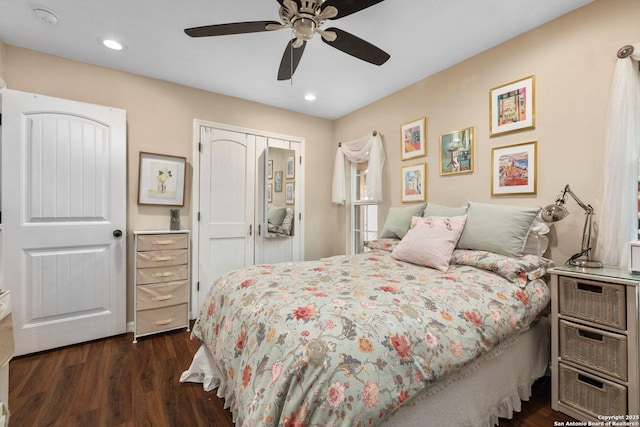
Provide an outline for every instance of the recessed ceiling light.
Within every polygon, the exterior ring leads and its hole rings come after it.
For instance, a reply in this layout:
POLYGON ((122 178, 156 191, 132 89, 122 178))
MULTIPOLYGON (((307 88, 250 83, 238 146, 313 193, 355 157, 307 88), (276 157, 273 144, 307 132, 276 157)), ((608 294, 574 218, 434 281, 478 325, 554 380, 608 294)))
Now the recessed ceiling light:
POLYGON ((33 7, 33 12, 37 18, 48 24, 56 24, 58 21, 58 17, 53 11, 40 7, 35 7, 34 9, 33 7))
POLYGON ((119 51, 124 49, 124 44, 116 40, 110 39, 102 39, 102 44, 108 48, 114 50, 119 51))
POLYGON ((304 99, 308 101, 315 101, 317 99, 316 95, 310 93, 305 95, 304 99))

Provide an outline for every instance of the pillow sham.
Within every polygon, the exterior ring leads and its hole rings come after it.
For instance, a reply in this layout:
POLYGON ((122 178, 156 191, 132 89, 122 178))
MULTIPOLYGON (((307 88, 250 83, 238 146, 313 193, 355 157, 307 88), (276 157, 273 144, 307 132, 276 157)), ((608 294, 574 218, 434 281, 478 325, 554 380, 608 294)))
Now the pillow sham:
POLYGON ((388 214, 380 234, 380 238, 392 238, 396 237, 402 239, 409 229, 413 216, 422 216, 422 214, 426 204, 423 203, 419 205, 403 207, 393 207, 389 208, 388 214))
POLYGON ((286 208, 285 213, 285 215, 282 221, 281 226, 284 233, 284 234, 289 235, 291 234, 294 213, 292 208, 286 208))
POLYGON ((550 229, 540 216, 539 214, 534 220, 531 226, 524 249, 524 254, 532 254, 538 256, 543 256, 547 249, 549 244, 549 240, 546 234, 549 233, 550 229))
POLYGON ((403 261, 436 269, 444 272, 448 270, 451 257, 465 224, 467 217, 464 215, 452 217, 440 217, 436 216, 424 218, 413 216, 410 229, 391 254, 393 258, 403 261))
POLYGON ((522 256, 531 225, 541 209, 540 207, 521 207, 489 204, 474 202, 469 202, 466 224, 459 241, 457 247, 461 249, 483 250, 517 258, 522 256))
POLYGON ((268 218, 268 222, 274 225, 281 225, 286 214, 285 208, 281 207, 273 206, 269 206, 267 214, 268 218))
POLYGON ((457 207, 452 207, 444 206, 429 202, 425 208, 422 217, 437 216, 446 216, 450 217, 455 216, 465 215, 467 210, 467 206, 457 207))
POLYGON ((372 250, 381 250, 391 252, 396 248, 400 241, 399 239, 395 238, 383 238, 364 242, 364 246, 372 250))
POLYGON ((450 263, 454 265, 460 265, 471 266, 495 273, 505 278, 523 289, 530 280, 538 279, 545 275, 547 270, 555 265, 553 261, 548 259, 529 254, 519 258, 513 258, 491 252, 470 250, 456 249, 452 255, 450 263))

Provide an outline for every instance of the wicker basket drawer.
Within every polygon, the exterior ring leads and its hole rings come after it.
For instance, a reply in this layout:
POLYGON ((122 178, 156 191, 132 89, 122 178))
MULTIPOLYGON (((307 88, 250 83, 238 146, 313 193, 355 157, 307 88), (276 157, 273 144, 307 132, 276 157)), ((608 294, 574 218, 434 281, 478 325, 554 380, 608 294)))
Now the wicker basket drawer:
POLYGON ((186 280, 172 282, 151 284, 138 286, 136 290, 136 310, 145 310, 180 304, 188 302, 188 288, 186 280))
POLYGON ((564 403, 577 409, 589 414, 594 417, 600 415, 623 414, 627 414, 627 389, 623 386, 586 373, 581 372, 563 364, 559 364, 559 400, 564 403))
POLYGON ((187 279, 187 264, 165 267, 137 269, 136 272, 136 283, 139 285, 153 283, 167 282, 187 279))
POLYGON ((578 280, 560 276, 559 289, 559 310, 561 314, 609 326, 622 330, 626 330, 626 287, 622 285, 611 284, 585 280, 578 280))
POLYGON ((187 249, 178 249, 176 250, 148 251, 144 252, 138 252, 136 255, 136 264, 137 268, 159 267, 176 265, 187 264, 187 249))
POLYGON ((161 250, 180 249, 184 249, 188 247, 188 235, 185 233, 173 233, 175 234, 139 235, 137 241, 137 251, 161 250))
POLYGON ((561 320, 559 325, 560 343, 560 357, 566 361, 571 361, 612 376, 619 379, 626 381, 628 377, 627 336, 608 332, 561 320))
POLYGON ((186 303, 184 304, 149 310, 143 310, 136 312, 136 334, 139 335, 184 327, 188 326, 187 313, 188 309, 186 303))

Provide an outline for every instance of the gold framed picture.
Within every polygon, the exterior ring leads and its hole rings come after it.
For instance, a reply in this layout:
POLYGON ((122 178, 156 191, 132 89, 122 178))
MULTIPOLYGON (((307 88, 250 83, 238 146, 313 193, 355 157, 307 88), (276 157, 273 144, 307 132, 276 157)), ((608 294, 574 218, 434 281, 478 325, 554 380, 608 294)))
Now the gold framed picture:
POLYGON ((440 135, 440 176, 457 174, 472 173, 474 170, 474 127, 466 128, 440 135))
POLYGON ((426 154, 426 118, 423 117, 401 126, 401 156, 402 160, 410 159, 427 155, 426 154))
POLYGON ((420 163, 409 166, 403 166, 401 170, 402 175, 401 180, 401 202, 422 202, 426 201, 426 163, 420 163))
POLYGON ((537 192, 537 141, 528 142, 515 144, 492 148, 492 196, 513 195, 535 195, 537 192))
POLYGON ((534 75, 494 88, 490 89, 490 136, 494 136, 507 133, 535 128, 535 76, 534 75))

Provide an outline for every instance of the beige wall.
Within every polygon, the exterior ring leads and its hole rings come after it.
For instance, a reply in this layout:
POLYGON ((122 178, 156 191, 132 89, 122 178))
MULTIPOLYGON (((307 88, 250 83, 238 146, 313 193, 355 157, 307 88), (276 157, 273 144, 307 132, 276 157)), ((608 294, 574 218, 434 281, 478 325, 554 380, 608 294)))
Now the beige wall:
MULTIPOLYGON (((139 152, 144 151, 187 157, 189 164, 187 172, 191 171, 193 143, 193 120, 198 119, 306 138, 306 179, 305 258, 314 259, 333 254, 333 233, 326 233, 328 227, 337 228, 336 224, 327 224, 326 217, 331 208, 330 181, 333 165, 332 136, 333 122, 248 101, 96 66, 0 43, 0 74, 12 89, 120 108, 127 110, 128 175, 127 188, 127 230, 165 229, 169 228, 169 207, 141 206, 137 205, 137 184, 139 152)), ((191 177, 187 176, 186 204, 181 210, 181 223, 183 228, 191 229, 191 177)), ((129 257, 128 261, 129 295, 131 299, 132 238, 129 232, 129 257)), ((129 303, 129 319, 133 310, 129 303)))
MULTIPOLYGON (((516 205, 546 205, 553 202, 566 183, 570 184, 577 196, 600 212, 603 188, 604 130, 610 87, 617 50, 624 45, 640 41, 640 0, 596 0, 591 4, 430 77, 335 121, 335 140, 350 140, 371 129, 382 132, 388 161, 385 172, 386 192, 385 207, 400 205, 400 167, 423 161, 427 162, 427 200, 437 203, 455 206, 465 204, 467 200, 516 205), (537 196, 491 197, 491 148, 516 143, 538 140, 539 164, 537 196), (536 75, 536 129, 503 136, 489 137, 489 89, 530 75, 536 75), (441 134, 470 126, 475 128, 475 170, 471 175, 439 176, 439 138, 441 134), (427 116, 427 157, 401 162, 400 157, 400 125, 422 116, 427 116)), ((560 264, 580 249, 584 213, 571 199, 566 206, 573 215, 554 226, 550 256, 560 264)))

